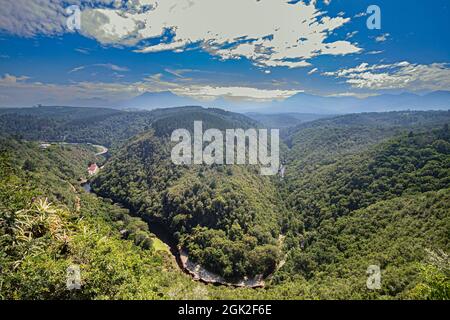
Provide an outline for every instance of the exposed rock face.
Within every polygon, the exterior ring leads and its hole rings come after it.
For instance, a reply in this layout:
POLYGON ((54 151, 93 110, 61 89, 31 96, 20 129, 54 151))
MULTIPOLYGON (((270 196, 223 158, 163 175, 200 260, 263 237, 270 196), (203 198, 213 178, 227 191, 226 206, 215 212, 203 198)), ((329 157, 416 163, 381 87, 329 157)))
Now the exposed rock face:
POLYGON ((186 252, 180 249, 180 258, 182 266, 185 271, 192 275, 195 280, 201 281, 205 283, 214 284, 219 284, 237 287, 246 287, 253 288, 264 287, 265 283, 262 275, 255 276, 255 277, 250 279, 246 277, 239 281, 234 283, 226 281, 224 278, 209 271, 204 268, 200 265, 190 260, 186 252))

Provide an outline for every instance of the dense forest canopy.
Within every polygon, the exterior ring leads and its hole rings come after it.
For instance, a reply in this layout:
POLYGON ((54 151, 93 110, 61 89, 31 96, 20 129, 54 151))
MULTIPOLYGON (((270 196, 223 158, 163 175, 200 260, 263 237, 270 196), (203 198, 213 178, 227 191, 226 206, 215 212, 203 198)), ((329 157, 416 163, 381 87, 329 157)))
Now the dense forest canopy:
POLYGON ((194 120, 202 120, 208 128, 259 127, 263 125, 245 116, 220 110, 191 107, 143 112, 94 109, 88 114, 79 108, 38 108, 1 110, 0 167, 0 297, 16 299, 55 299, 59 298, 112 299, 248 298, 259 299, 450 299, 449 241, 450 219, 450 113, 446 111, 371 113, 339 116, 297 124, 284 131, 281 157, 286 168, 286 176, 262 177, 254 166, 174 166, 170 160, 170 131, 175 128, 190 128, 194 120), (231 281, 260 274, 267 276, 265 288, 257 289, 209 286, 193 281, 179 270, 168 250, 149 230, 147 224, 157 220, 164 224, 177 243, 196 262, 231 281), (106 160, 95 155, 96 149, 84 142, 113 146, 108 161, 91 183, 98 196, 84 192, 79 183, 80 178, 87 178, 87 164, 106 160), (81 291, 68 291, 65 286, 66 268, 72 264, 81 264, 83 282, 81 291), (378 265, 383 273, 381 290, 367 290, 367 272, 368 265, 378 265), (62 141, 61 137, 78 145, 55 144, 43 149, 35 140, 62 141))
MULTIPOLYGON (((112 147, 117 146, 136 135, 152 128, 161 133, 173 132, 167 126, 165 119, 174 116, 185 125, 193 123, 199 113, 214 128, 220 128, 221 122, 225 121, 236 124, 245 122, 254 126, 256 122, 242 115, 212 108, 206 109, 199 107, 192 107, 161 109, 156 109, 152 111, 124 111, 112 109, 96 108, 54 107, 42 106, 38 107, 14 109, 0 109, 0 133, 12 135, 16 137, 31 140, 78 142, 87 142, 112 147)), ((169 123, 176 126, 180 124, 173 121, 169 123)))
POLYGON ((148 218, 162 218, 184 249, 188 251, 191 258, 213 271, 229 279, 237 279, 244 276, 255 276, 259 274, 268 274, 273 271, 281 256, 277 240, 281 233, 280 222, 285 212, 271 179, 258 176, 256 167, 226 166, 177 166, 172 163, 170 157, 170 133, 177 128, 192 128, 194 119, 205 122, 206 127, 222 129, 231 128, 247 128, 254 123, 248 119, 239 116, 225 117, 221 112, 216 114, 197 112, 191 112, 186 115, 176 115, 156 121, 150 132, 140 135, 117 152, 100 175, 93 182, 93 188, 99 194, 125 204, 148 218))

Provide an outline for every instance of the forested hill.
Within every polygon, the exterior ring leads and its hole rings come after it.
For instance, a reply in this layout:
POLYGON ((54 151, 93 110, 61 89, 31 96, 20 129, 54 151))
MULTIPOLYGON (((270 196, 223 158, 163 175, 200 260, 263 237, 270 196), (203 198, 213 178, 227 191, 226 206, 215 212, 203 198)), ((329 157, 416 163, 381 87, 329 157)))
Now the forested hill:
POLYGON ((294 127, 302 123, 310 122, 318 119, 325 118, 329 118, 334 116, 332 115, 309 114, 307 113, 284 113, 268 114, 264 114, 253 112, 244 114, 250 118, 254 119, 264 125, 265 127, 270 128, 282 129, 294 127))
POLYGON ((86 142, 104 145, 110 147, 119 141, 123 141, 148 128, 154 117, 148 112, 128 112, 110 109, 94 108, 56 107, 36 107, 32 108, 8 109, 0 109, 0 133, 12 135, 17 138, 21 138, 29 140, 57 141, 74 142, 86 142))
POLYGON ((185 107, 165 109, 158 109, 151 111, 123 111, 111 109, 97 108, 62 107, 35 107, 31 108, 0 109, 0 134, 8 134, 18 138, 30 140, 58 141, 75 142, 86 142, 108 146, 117 146, 123 143, 128 139, 151 128, 151 127, 162 133, 170 130, 167 126, 171 123, 177 128, 184 128, 180 124, 192 123, 201 116, 212 126, 221 128, 221 122, 231 123, 234 127, 242 125, 246 127, 255 126, 257 122, 243 115, 212 108, 207 109, 199 107, 185 107), (165 118, 175 116, 183 123, 165 122, 165 118))
POLYGON ((361 208, 365 208, 376 202, 401 196, 405 194, 414 194, 444 189, 450 186, 450 178, 448 174, 450 167, 450 134, 447 124, 441 129, 415 133, 411 132, 373 147, 366 151, 340 158, 333 163, 320 166, 312 172, 291 171, 287 176, 286 186, 289 190, 288 202, 294 210, 301 213, 306 228, 310 229, 318 226, 322 220, 335 219, 350 212, 361 208))
MULTIPOLYGON (((286 159, 286 178, 263 179, 250 167, 229 166, 205 167, 201 166, 177 167, 171 164, 167 131, 158 128, 172 128, 189 123, 193 118, 217 125, 234 127, 235 123, 200 112, 187 119, 173 115, 164 118, 160 127, 157 120, 150 131, 132 140, 115 155, 94 182, 97 193, 126 204, 144 216, 161 218, 192 258, 210 270, 229 278, 268 272, 286 254, 286 265, 275 274, 274 281, 284 282, 302 276, 312 283, 322 280, 321 270, 332 270, 339 275, 339 252, 357 257, 361 252, 353 248, 348 252, 346 246, 328 250, 321 246, 328 241, 327 236, 342 227, 341 220, 352 219, 353 215, 366 215, 365 210, 377 210, 383 201, 388 205, 411 201, 410 195, 419 194, 429 198, 438 198, 443 208, 430 208, 429 224, 424 224, 419 220, 414 223, 419 228, 404 242, 394 237, 382 240, 396 247, 405 245, 423 232, 439 239, 437 249, 446 249, 445 235, 440 230, 448 223, 440 219, 448 214, 448 206, 442 202, 449 186, 448 167, 448 112, 398 112, 392 113, 351 115, 319 120, 297 127, 291 134, 291 148, 281 156, 286 159), (286 236, 282 251, 277 240, 280 235, 286 236), (435 233, 429 228, 437 228, 435 233)), ((410 270, 411 274, 404 277, 406 284, 390 295, 403 294, 413 287, 420 273, 410 270)), ((408 266, 422 261, 426 255, 424 249, 408 258, 408 266)), ((361 258, 360 263, 370 265, 382 252, 374 250, 372 258, 361 258)), ((396 222, 400 225, 416 218, 408 216, 409 212, 402 211, 407 217, 396 222)), ((422 239, 423 248, 436 249, 430 240, 422 239)), ((398 261, 394 259, 392 273, 400 272, 398 261)), ((366 232, 363 226, 354 225, 355 232, 366 232)), ((362 278, 365 270, 360 269, 358 281, 362 278)), ((366 222, 377 228, 377 221, 366 222)), ((393 209, 391 217, 401 214, 393 209)))
POLYGON ((301 174, 310 170, 314 170, 320 166, 332 163, 343 156, 360 152, 387 139, 412 131, 425 130, 442 127, 450 122, 450 111, 404 111, 402 112, 370 113, 354 114, 319 120, 302 124, 289 130, 283 137, 290 150, 286 155, 291 168, 301 174))
POLYGON ((54 145, 44 150, 35 142, 18 141, 0 138, 0 299, 46 300, 73 299, 192 299, 204 297, 204 292, 195 293, 196 285, 177 268, 164 245, 149 232, 146 223, 130 216, 127 210, 84 192, 77 180, 86 176, 86 169, 89 162, 95 160, 95 151, 91 146, 73 145, 54 145), (80 269, 81 290, 67 290, 67 269, 76 264, 80 269))
POLYGON ((221 129, 250 127, 253 122, 228 113, 202 111, 185 114, 175 113, 155 122, 151 130, 135 138, 115 154, 92 184, 95 191, 99 194, 124 204, 138 212, 145 218, 160 218, 171 231, 179 243, 189 254, 190 258, 212 271, 230 280, 237 280, 247 276, 267 274, 274 270, 281 257, 280 245, 278 239, 281 234, 281 222, 286 212, 279 198, 271 178, 259 176, 259 168, 252 166, 176 166, 170 161, 171 144, 168 133, 177 128, 192 128, 193 120, 200 120, 205 122, 204 128, 213 127, 221 129))
MULTIPOLYGON (((301 275, 322 286, 323 295, 327 287, 339 286, 341 297, 365 295, 362 276, 368 265, 380 265, 388 283, 378 294, 388 296, 404 297, 413 292, 419 277, 418 263, 425 260, 431 252, 441 252, 440 261, 448 261, 450 220, 450 204, 448 200, 450 183, 450 134, 447 123, 439 129, 410 132, 362 151, 338 158, 330 157, 327 162, 309 166, 305 169, 292 167, 284 184, 287 206, 296 212, 303 230, 300 235, 289 232, 285 243, 290 247, 286 267, 279 275, 284 280, 301 275)), ((438 278, 443 276, 444 294, 449 294, 448 265, 439 274, 433 274, 438 278)), ((298 152, 295 146, 290 152, 298 152)))

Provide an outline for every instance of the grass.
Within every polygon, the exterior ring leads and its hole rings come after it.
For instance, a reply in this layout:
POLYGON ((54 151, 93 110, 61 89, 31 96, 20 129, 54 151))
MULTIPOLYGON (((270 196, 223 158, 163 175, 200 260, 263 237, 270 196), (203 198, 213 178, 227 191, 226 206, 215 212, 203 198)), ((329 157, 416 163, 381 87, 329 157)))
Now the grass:
POLYGON ((163 242, 159 239, 155 237, 156 238, 152 238, 153 242, 153 246, 156 252, 157 251, 164 251, 170 254, 170 249, 168 245, 163 242))

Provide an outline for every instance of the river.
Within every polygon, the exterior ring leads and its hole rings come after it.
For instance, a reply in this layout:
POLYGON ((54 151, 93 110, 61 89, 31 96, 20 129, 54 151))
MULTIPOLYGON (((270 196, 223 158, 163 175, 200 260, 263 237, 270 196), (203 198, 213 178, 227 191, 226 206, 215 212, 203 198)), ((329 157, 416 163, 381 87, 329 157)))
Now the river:
MULTIPOLYGON (((264 287, 265 284, 262 275, 251 278, 245 278, 235 282, 230 282, 222 277, 207 270, 200 265, 190 260, 186 252, 179 248, 176 240, 170 231, 162 221, 154 218, 147 217, 143 219, 148 223, 149 231, 155 235, 160 240, 168 246, 177 264, 183 272, 191 276, 194 280, 202 282, 206 284, 221 285, 236 287, 244 287, 253 288, 264 287)), ((82 188, 89 193, 95 194, 92 189, 90 183, 88 182, 82 184, 82 188)), ((141 216, 134 213, 130 209, 130 213, 134 216, 141 216)), ((123 207, 120 203, 119 205, 123 207)))
POLYGON ((92 189, 91 190, 91 186, 89 182, 85 183, 84 183, 81 185, 85 192, 86 191, 87 193, 91 193, 92 189))
MULTIPOLYGON (((245 278, 233 283, 226 280, 222 277, 207 270, 200 265, 190 260, 186 252, 181 249, 173 235, 163 222, 154 218, 147 217, 143 219, 148 223, 149 231, 155 235, 160 240, 168 246, 177 264, 183 272, 191 276, 194 280, 203 282, 207 284, 222 285, 237 287, 247 287, 251 288, 264 287, 264 279, 262 275, 250 279, 245 278)), ((103 155, 106 156, 109 151, 106 147, 98 145, 92 145, 100 151, 95 156, 103 155)), ((91 187, 91 185, 88 180, 87 182, 81 184, 82 188, 88 193, 96 194, 91 187)), ((135 216, 141 217, 140 215, 133 212, 128 208, 131 214, 135 216)), ((126 207, 119 203, 119 206, 126 207)))

